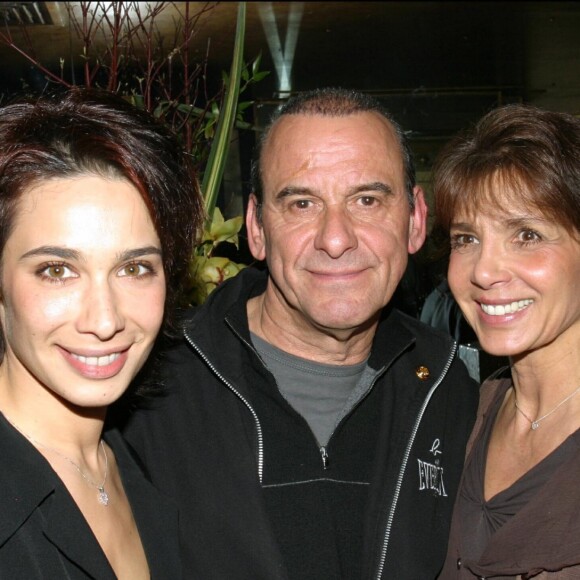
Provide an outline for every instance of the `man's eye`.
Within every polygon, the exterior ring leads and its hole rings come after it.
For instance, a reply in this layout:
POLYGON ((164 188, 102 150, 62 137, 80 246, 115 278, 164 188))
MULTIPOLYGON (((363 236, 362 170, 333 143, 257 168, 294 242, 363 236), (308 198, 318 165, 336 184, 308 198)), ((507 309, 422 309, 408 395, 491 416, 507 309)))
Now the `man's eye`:
POLYGON ((293 202, 293 206, 298 209, 308 209, 313 206, 311 200, 301 199, 293 202))
POLYGON ((376 197, 372 196, 363 196, 359 198, 358 197, 358 202, 362 205, 368 207, 375 205, 376 205, 377 201, 376 197))

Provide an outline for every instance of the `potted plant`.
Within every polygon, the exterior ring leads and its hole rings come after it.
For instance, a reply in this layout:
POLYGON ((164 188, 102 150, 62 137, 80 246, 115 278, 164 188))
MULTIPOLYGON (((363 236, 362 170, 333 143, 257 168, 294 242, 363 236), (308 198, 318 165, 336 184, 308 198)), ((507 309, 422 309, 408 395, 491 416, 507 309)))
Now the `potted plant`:
POLYGON ((77 85, 103 88, 121 95, 138 107, 146 109, 172 127, 179 135, 185 148, 194 158, 202 177, 201 184, 206 215, 204 232, 198 246, 192 249, 191 280, 187 295, 190 302, 198 304, 222 281, 236 274, 245 266, 219 254, 219 246, 225 243, 232 244, 239 249, 239 236, 243 223, 241 215, 225 220, 216 204, 222 181, 233 128, 247 130, 252 127, 244 119, 244 113, 252 103, 239 98, 248 87, 264 78, 269 72, 260 70, 260 55, 249 65, 245 64, 243 51, 245 31, 246 7, 244 1, 238 4, 235 39, 230 73, 223 73, 222 85, 215 94, 207 97, 206 76, 207 53, 205 62, 191 62, 190 50, 201 16, 216 6, 211 3, 204 4, 197 12, 191 10, 194 3, 184 2, 181 12, 173 2, 141 3, 119 1, 115 2, 62 2, 68 14, 70 28, 80 46, 80 67, 62 57, 57 71, 43 63, 34 50, 33 37, 25 25, 18 26, 18 33, 9 27, 0 30, 0 42, 11 47, 43 74, 47 84, 68 88, 77 85), (159 34, 158 21, 160 16, 169 6, 178 11, 173 39, 169 39, 159 34))

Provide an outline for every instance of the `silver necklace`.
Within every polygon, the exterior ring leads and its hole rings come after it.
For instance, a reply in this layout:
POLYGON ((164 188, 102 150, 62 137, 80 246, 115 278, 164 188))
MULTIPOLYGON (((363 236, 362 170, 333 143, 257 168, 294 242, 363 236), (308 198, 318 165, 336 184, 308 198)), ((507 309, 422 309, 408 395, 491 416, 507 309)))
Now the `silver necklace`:
POLYGON ((514 389, 514 397, 515 407, 530 424, 532 430, 538 429, 540 422, 548 417, 580 391, 580 387, 579 387, 564 399, 550 411, 541 417, 535 420, 530 419, 524 411, 519 407, 516 394, 514 389))
POLYGON ((67 456, 53 448, 42 443, 36 440, 24 432, 9 419, 4 414, 4 416, 12 426, 35 445, 45 448, 69 462, 78 472, 85 481, 91 486, 97 488, 97 501, 102 505, 107 506, 109 502, 109 497, 104 487, 106 483, 108 474, 108 455, 107 455, 103 440, 101 439, 99 443, 105 459, 105 467, 103 480, 100 485, 89 477, 81 468, 77 463, 67 456))

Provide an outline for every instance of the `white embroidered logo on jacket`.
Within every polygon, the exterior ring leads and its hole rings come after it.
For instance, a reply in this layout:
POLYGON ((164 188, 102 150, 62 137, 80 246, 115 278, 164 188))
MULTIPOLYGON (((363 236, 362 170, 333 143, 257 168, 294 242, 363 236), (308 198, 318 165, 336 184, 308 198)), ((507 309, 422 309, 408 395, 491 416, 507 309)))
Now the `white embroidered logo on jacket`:
POLYGON ((433 454, 434 458, 431 462, 418 459, 419 481, 419 491, 425 490, 432 491, 437 495, 443 497, 447 497, 443 476, 444 468, 439 465, 440 461, 437 456, 443 452, 439 449, 441 446, 441 442, 438 438, 434 440, 429 452, 433 454))

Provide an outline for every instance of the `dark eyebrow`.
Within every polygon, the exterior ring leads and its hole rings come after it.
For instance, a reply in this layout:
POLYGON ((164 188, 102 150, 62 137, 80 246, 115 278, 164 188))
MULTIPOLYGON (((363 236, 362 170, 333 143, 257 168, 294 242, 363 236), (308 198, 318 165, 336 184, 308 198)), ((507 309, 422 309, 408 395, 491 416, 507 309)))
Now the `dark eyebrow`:
MULTIPOLYGON (((29 251, 22 255, 21 259, 25 259, 30 257, 50 255, 65 260, 82 260, 82 254, 76 250, 68 248, 56 246, 40 246, 29 251)), ((120 262, 130 260, 144 256, 153 254, 162 256, 161 249, 155 246, 145 246, 145 247, 126 250, 120 253, 118 259, 120 262)))
POLYGON ((77 250, 56 246, 40 246, 29 251, 22 255, 20 259, 44 255, 49 255, 67 260, 76 260, 80 259, 81 255, 77 250))
POLYGON ((121 262, 129 260, 133 260, 140 257, 148 255, 155 255, 162 256, 162 252, 161 249, 155 246, 145 246, 145 247, 128 250, 122 252, 119 256, 119 261, 121 262))
MULTIPOLYGON (((523 216, 509 217, 499 220, 505 227, 515 229, 525 227, 532 227, 534 223, 547 224, 551 223, 550 221, 541 216, 531 215, 521 215, 523 216)), ((467 231, 473 231, 475 226, 471 223, 465 222, 452 222, 449 227, 451 229, 459 229, 467 231)))
POLYGON ((357 186, 352 189, 352 193, 371 192, 380 192, 389 195, 393 195, 393 189, 385 183, 381 182, 373 182, 369 183, 363 184, 357 186))
POLYGON ((529 215, 526 215, 513 218, 508 218, 505 223, 509 227, 515 228, 524 227, 528 227, 534 223, 550 223, 550 221, 540 216, 529 215))
POLYGON ((279 200, 285 197, 293 196, 295 195, 299 196, 304 195, 308 195, 312 194, 312 190, 310 188, 302 187, 291 186, 287 186, 280 191, 276 194, 275 199, 279 200))
MULTIPOLYGON (((362 184, 356 186, 351 189, 351 193, 372 192, 380 192, 386 195, 392 195, 393 191, 391 187, 381 182, 372 182, 368 183, 362 184)), ((313 193, 311 188, 292 186, 287 186, 280 191, 276 196, 276 199, 281 199, 290 196, 297 196, 310 195, 313 193)))

